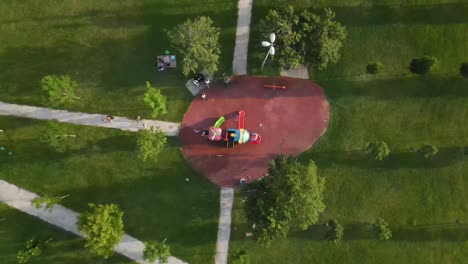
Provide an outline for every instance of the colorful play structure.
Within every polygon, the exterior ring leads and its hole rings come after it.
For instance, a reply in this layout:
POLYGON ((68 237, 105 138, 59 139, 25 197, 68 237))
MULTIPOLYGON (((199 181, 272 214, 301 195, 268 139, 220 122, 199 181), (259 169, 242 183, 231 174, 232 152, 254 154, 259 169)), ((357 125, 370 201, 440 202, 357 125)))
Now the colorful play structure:
POLYGON ((241 110, 238 115, 238 129, 228 128, 224 130, 220 127, 225 121, 225 117, 220 117, 213 126, 209 128, 208 133, 208 139, 212 141, 218 141, 225 140, 228 148, 231 147, 233 148, 235 144, 243 144, 249 142, 253 144, 259 144, 261 141, 261 136, 257 133, 250 133, 244 128, 245 122, 245 111, 241 110))

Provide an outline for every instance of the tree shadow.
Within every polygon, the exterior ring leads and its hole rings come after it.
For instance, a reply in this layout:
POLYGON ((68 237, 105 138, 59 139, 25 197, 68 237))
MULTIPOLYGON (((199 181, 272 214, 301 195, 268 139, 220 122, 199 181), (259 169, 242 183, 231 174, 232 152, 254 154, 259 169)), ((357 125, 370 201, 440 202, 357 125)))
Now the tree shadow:
POLYGON ((318 83, 322 84, 325 89, 327 96, 331 97, 356 96, 370 96, 378 98, 388 99, 408 97, 427 98, 445 96, 468 96, 468 89, 465 89, 468 81, 462 78, 451 76, 445 76, 428 75, 424 76, 414 76, 405 78, 380 79, 364 81, 328 80, 319 80, 318 83))
POLYGON ((319 152, 310 151, 309 153, 303 153, 299 158, 299 160, 304 162, 309 160, 313 160, 319 168, 329 168, 336 165, 365 168, 383 168, 388 169, 411 168, 440 168, 449 166, 467 158, 466 153, 466 147, 457 147, 451 147, 439 148, 439 151, 435 157, 427 159, 423 157, 423 155, 415 150, 411 150, 395 152, 391 152, 390 155, 381 161, 376 160, 369 156, 364 150, 350 151, 341 151, 319 152))
POLYGON ((465 15, 468 13, 468 5, 465 3, 447 3, 443 4, 434 4, 407 6, 376 5, 368 7, 361 6, 349 7, 341 6, 331 7, 332 10, 336 12, 338 21, 348 26, 362 26, 391 24, 395 24, 399 23, 404 24, 447 24, 464 23, 468 22, 468 16, 465 15))

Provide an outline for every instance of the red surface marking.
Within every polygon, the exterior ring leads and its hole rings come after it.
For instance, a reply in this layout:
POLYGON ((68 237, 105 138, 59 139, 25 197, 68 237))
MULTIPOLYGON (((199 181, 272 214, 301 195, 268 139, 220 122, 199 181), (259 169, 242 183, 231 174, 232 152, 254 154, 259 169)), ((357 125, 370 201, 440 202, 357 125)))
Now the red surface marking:
POLYGON ((234 76, 226 89, 222 83, 212 85, 210 89, 206 90, 207 101, 195 96, 184 117, 180 132, 181 150, 189 164, 196 170, 218 185, 228 187, 238 186, 240 178, 245 178, 249 180, 260 178, 267 172, 269 161, 281 154, 297 155, 310 148, 317 139, 325 132, 328 125, 329 113, 329 105, 321 88, 317 85, 308 80, 283 77, 262 77, 234 76), (225 141, 214 142, 193 132, 193 129, 202 130, 211 126, 219 116, 225 116, 226 120, 222 127, 223 129, 235 127, 240 108, 248 114, 245 118, 245 128, 250 132, 261 134, 262 140, 261 144, 243 144, 227 149, 225 141), (263 89, 264 84, 271 84, 289 87, 281 91, 263 89))
POLYGON ((239 110, 238 125, 238 129, 241 130, 239 129, 244 129, 245 127, 245 111, 241 110, 240 112, 239 110))

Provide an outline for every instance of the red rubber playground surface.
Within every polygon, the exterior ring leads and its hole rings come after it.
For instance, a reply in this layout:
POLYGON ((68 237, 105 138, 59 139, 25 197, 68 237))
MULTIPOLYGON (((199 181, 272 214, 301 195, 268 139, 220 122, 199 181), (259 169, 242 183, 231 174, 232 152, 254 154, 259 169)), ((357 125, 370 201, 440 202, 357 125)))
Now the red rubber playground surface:
POLYGON ((216 184, 225 187, 234 187, 239 185, 240 179, 245 178, 247 182, 261 177, 267 173, 269 161, 282 154, 298 155, 312 146, 317 139, 325 132, 328 125, 329 115, 329 105, 322 88, 308 80, 285 77, 262 77, 234 76, 227 88, 219 83, 204 91, 206 95, 206 100, 202 100, 199 95, 193 100, 184 117, 180 132, 181 150, 190 166, 216 184), (197 133, 213 125, 219 117, 223 116, 227 119, 220 128, 237 128, 238 124, 237 118, 240 110, 245 110, 245 129, 260 134, 262 139, 260 144, 256 145, 249 143, 237 145, 232 148, 226 148, 226 142, 222 141, 217 142, 211 141, 197 133), (264 85, 286 86, 286 89, 275 89, 264 87, 264 85))

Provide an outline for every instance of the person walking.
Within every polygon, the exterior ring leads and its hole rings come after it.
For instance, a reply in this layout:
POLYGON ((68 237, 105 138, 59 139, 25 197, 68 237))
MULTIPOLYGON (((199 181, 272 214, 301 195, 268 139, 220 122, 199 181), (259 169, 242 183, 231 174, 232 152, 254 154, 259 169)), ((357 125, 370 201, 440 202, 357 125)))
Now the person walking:
POLYGON ((206 95, 207 94, 203 93, 201 95, 202 100, 206 100, 206 95))

